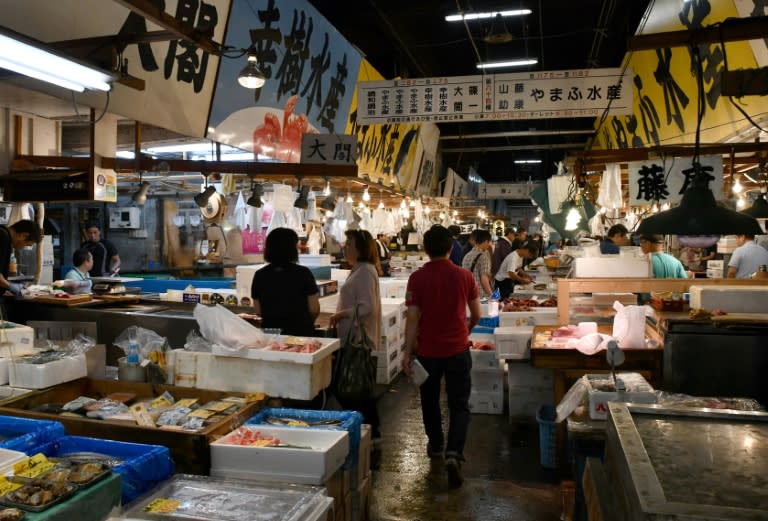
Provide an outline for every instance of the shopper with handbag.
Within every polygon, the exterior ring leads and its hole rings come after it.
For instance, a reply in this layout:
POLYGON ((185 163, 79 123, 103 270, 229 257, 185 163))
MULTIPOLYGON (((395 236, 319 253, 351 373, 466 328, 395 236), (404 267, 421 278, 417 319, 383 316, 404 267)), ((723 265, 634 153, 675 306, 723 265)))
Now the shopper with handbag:
POLYGON ((407 313, 405 346, 403 369, 409 377, 413 374, 413 362, 415 356, 429 375, 420 388, 423 422, 428 440, 427 453, 431 458, 440 457, 445 449, 445 466, 450 487, 459 487, 463 481, 461 466, 464 459, 463 452, 470 420, 469 405, 472 361, 469 350, 469 332, 479 321, 481 312, 477 285, 470 271, 454 265, 449 259, 452 237, 445 227, 435 225, 424 234, 424 247, 431 260, 409 278, 406 296, 407 313), (449 421, 447 443, 443 431, 440 401, 441 383, 444 376, 448 403, 449 421), (466 315, 467 306, 470 312, 469 322, 466 315))
MULTIPOLYGON (((339 387, 339 378, 351 357, 345 361, 345 353, 365 345, 368 350, 375 352, 379 350, 381 320, 381 304, 378 274, 374 264, 377 254, 374 239, 367 233, 360 230, 347 230, 344 251, 345 258, 351 267, 351 272, 339 291, 339 298, 336 313, 330 317, 330 324, 337 326, 337 335, 342 343, 337 366, 335 395, 343 409, 359 411, 363 416, 364 422, 370 424, 374 441, 381 439, 379 416, 372 387, 366 396, 360 396, 358 392, 343 392, 339 387), (363 338, 357 333, 361 328, 364 333, 363 338)), ((359 371, 369 371, 372 366, 375 379, 375 362, 367 366, 360 361, 359 371)), ((361 381, 368 380, 371 374, 361 375, 361 381)))

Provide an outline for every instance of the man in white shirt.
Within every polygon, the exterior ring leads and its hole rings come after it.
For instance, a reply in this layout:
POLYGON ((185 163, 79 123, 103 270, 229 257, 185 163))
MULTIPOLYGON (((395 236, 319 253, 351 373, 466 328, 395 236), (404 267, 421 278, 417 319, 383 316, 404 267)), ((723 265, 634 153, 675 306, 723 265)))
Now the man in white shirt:
POLYGON ((512 293, 514 284, 529 284, 531 280, 522 270, 524 260, 529 259, 533 257, 532 246, 526 242, 519 247, 504 258, 498 271, 495 276, 496 286, 499 290, 500 295, 502 299, 506 298, 512 293))
POLYGON ((389 267, 390 263, 391 255, 389 248, 389 239, 386 234, 381 234, 377 234, 376 244, 378 252, 380 262, 382 270, 384 276, 389 276, 389 267))
POLYGON ((761 265, 768 265, 768 251, 754 242, 755 235, 737 235, 737 242, 738 246, 732 255, 728 265, 727 278, 750 278, 752 274, 758 271, 761 265))

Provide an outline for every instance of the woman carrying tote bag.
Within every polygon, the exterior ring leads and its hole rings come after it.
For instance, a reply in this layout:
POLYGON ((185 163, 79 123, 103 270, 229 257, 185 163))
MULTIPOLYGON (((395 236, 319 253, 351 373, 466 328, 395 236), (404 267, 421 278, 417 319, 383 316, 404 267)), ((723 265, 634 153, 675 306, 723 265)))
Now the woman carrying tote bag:
MULTIPOLYGON (((349 339, 351 329, 356 326, 355 315, 361 324, 370 342, 372 351, 378 351, 380 342, 381 315, 381 305, 379 281, 375 263, 377 254, 375 242, 369 232, 358 230, 347 230, 344 248, 345 259, 351 266, 351 272, 344 284, 340 287, 337 312, 330 317, 330 324, 336 326, 338 337, 343 344, 349 339)), ((344 409, 358 411, 364 416, 364 422, 371 425, 373 440, 381 439, 379 416, 374 395, 364 398, 351 398, 337 396, 337 400, 344 409)), ((344 344, 339 355, 343 356, 344 344)))

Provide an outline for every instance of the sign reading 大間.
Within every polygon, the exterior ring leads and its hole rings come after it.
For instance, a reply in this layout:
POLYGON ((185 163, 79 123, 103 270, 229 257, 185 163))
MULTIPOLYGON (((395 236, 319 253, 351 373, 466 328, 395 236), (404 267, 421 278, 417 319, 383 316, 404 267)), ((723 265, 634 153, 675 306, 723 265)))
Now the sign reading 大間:
POLYGON ((633 108, 632 71, 616 68, 559 71, 544 71, 519 73, 361 82, 358 87, 358 124, 379 124, 429 121, 451 121, 535 119, 570 117, 596 117, 606 112, 611 115, 630 114, 633 108))

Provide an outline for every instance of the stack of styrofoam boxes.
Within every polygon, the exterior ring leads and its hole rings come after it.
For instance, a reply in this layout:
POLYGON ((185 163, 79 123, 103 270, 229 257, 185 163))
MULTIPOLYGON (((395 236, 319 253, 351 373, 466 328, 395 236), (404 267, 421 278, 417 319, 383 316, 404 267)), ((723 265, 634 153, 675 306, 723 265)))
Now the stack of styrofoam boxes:
POLYGON ((9 383, 9 366, 12 359, 21 356, 34 353, 34 329, 31 327, 6 321, 0 321, 0 385, 4 385, 9 383))
POLYGON ((508 399, 509 417, 516 420, 535 421, 537 411, 541 405, 552 405, 554 401, 553 378, 553 371, 550 369, 534 368, 526 361, 514 362, 507 363, 508 387, 508 399))
POLYGON ((377 360, 377 375, 376 382, 385 385, 391 383, 401 370, 402 362, 402 350, 404 343, 404 328, 405 324, 403 319, 405 307, 405 300, 401 298, 382 298, 381 304, 382 310, 381 338, 377 360))
MULTIPOLYGON (((263 264, 245 265, 236 266, 236 296, 240 305, 245 305, 250 301, 251 295, 251 289, 254 273, 266 265, 267 264, 263 264)), ((248 305, 252 305, 251 301, 248 305)))
POLYGON ((724 260, 708 260, 707 265, 706 274, 707 278, 723 278, 724 270, 724 260))
MULTIPOLYGON (((472 384, 469 402, 470 412, 482 414, 502 414, 504 402, 504 370, 496 356, 496 350, 470 349, 472 360, 471 380, 472 384)), ((471 342, 495 342, 494 335, 474 333, 470 335, 471 342)))
MULTIPOLYGON (((370 468, 370 457, 372 441, 371 434, 371 426, 364 423, 361 427, 361 437, 360 441, 358 463, 357 467, 347 471, 349 475, 349 485, 346 491, 344 504, 347 515, 342 519, 349 521, 360 521, 370 519, 368 514, 370 502, 372 479, 370 468)), ((342 518, 336 516, 337 520, 342 518)))
POLYGON ((379 279, 380 287, 380 294, 381 298, 386 298, 393 299, 391 298, 404 299, 405 297, 407 283, 407 279, 382 278, 379 279))
POLYGON ((519 326, 515 327, 499 327, 494 329, 497 358, 501 360, 527 360, 530 356, 530 344, 533 332, 533 326, 519 326))
POLYGON ((738 246, 737 239, 737 235, 727 235, 720 238, 717 243, 717 254, 732 254, 738 246))

